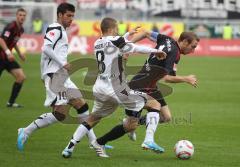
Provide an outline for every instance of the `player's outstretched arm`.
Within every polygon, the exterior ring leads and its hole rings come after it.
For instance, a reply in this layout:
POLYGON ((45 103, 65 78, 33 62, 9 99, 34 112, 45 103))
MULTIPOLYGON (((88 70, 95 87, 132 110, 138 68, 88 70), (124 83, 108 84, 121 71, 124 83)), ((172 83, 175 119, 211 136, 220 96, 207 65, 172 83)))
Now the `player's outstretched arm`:
POLYGON ((197 79, 195 75, 181 76, 176 75, 176 76, 167 75, 163 77, 163 80, 168 83, 184 83, 184 82, 189 84, 195 87, 197 87, 197 79))
POLYGON ((151 53, 155 53, 155 56, 159 58, 160 59, 165 59, 167 55, 165 52, 159 49, 149 48, 151 47, 142 46, 131 43, 127 43, 122 49, 122 51, 124 54, 133 53, 147 54, 151 53))
POLYGON ((152 39, 150 38, 151 36, 151 31, 147 31, 146 30, 142 31, 134 35, 134 37, 130 40, 134 43, 135 43, 144 39, 147 38, 152 39))
POLYGON ((138 28, 139 30, 140 26, 138 26, 136 27, 123 35, 124 39, 128 40, 129 36, 131 36, 137 33, 138 33, 138 28))

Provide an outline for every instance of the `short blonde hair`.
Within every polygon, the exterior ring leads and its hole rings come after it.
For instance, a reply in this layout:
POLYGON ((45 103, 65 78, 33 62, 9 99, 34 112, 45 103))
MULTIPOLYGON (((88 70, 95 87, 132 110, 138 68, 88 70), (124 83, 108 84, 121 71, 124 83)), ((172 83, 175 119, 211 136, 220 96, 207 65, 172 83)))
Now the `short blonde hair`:
POLYGON ((108 30, 109 29, 115 28, 117 25, 117 21, 115 19, 108 17, 104 18, 101 22, 101 25, 100 25, 102 33, 106 33, 108 30))
POLYGON ((200 40, 198 36, 193 32, 182 32, 178 40, 180 42, 184 40, 186 40, 189 42, 187 43, 191 43, 193 40, 197 40, 199 43, 200 40))

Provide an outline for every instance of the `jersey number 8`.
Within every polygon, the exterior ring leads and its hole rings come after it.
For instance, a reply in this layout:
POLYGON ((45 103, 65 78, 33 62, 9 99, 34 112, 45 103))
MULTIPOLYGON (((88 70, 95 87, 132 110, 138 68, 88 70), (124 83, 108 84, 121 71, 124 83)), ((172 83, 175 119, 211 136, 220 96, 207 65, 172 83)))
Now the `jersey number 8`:
POLYGON ((104 52, 102 51, 97 51, 96 53, 96 57, 98 64, 99 73, 102 74, 100 73, 104 73, 106 67, 104 63, 105 62, 103 62, 105 57, 104 56, 104 52))

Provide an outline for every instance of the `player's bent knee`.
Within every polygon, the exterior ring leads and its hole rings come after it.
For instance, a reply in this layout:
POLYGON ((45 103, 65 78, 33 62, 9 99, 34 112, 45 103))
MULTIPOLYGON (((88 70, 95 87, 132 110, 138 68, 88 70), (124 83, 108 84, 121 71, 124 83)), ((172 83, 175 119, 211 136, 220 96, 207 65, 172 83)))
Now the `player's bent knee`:
POLYGON ((101 120, 95 120, 93 121, 88 121, 88 124, 91 128, 97 125, 100 121, 101 120))
POLYGON ((123 122, 123 126, 126 132, 130 132, 136 129, 138 125, 138 119, 136 118, 131 118, 133 119, 129 118, 127 119, 123 122))
POLYGON ((169 122, 173 119, 172 118, 171 114, 169 110, 164 110, 164 113, 162 110, 161 115, 162 119, 163 117, 163 122, 169 122))
POLYGON ((136 129, 138 124, 130 124, 132 125, 123 126, 126 132, 130 132, 135 130, 136 129))
POLYGON ((161 106, 161 105, 158 101, 154 100, 148 100, 148 101, 145 106, 146 109, 151 109, 160 110, 161 106))
POLYGON ((52 113, 58 121, 62 121, 67 117, 65 115, 57 111, 53 111, 52 113))
POLYGON ((26 75, 24 75, 21 77, 22 81, 26 80, 26 75))
POLYGON ((164 122, 170 122, 172 119, 171 115, 168 115, 164 117, 164 122))
POLYGON ((157 101, 155 99, 153 106, 154 109, 159 110, 160 110, 161 106, 161 104, 157 101))
POLYGON ((25 82, 23 81, 26 80, 26 76, 24 74, 23 76, 21 75, 16 78, 16 82, 21 83, 25 82))
POLYGON ((88 124, 92 127, 93 127, 100 122, 100 121, 102 117, 97 116, 99 115, 95 115, 92 113, 88 116, 87 120, 88 124))

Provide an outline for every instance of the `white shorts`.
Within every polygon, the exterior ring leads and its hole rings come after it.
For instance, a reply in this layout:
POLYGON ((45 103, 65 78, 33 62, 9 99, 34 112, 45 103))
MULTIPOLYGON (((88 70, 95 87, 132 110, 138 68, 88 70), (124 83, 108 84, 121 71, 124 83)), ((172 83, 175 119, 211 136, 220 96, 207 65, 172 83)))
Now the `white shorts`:
POLYGON ((68 78, 64 83, 64 88, 60 89, 62 90, 58 92, 52 92, 54 91, 50 89, 51 79, 50 77, 46 75, 44 79, 44 82, 46 90, 46 98, 44 104, 44 106, 49 107, 47 106, 56 105, 67 105, 70 99, 82 98, 82 95, 80 91, 74 83, 68 78))
POLYGON ((103 82, 105 81, 97 80, 93 88, 93 93, 95 97, 94 105, 93 108, 93 112, 94 112, 102 117, 105 117, 113 113, 118 106, 119 105, 123 106, 125 109, 138 112, 142 110, 146 102, 147 98, 147 94, 142 92, 135 91, 130 89, 127 84, 124 84, 120 86, 118 86, 114 88, 113 87, 111 83, 107 84, 103 82))

